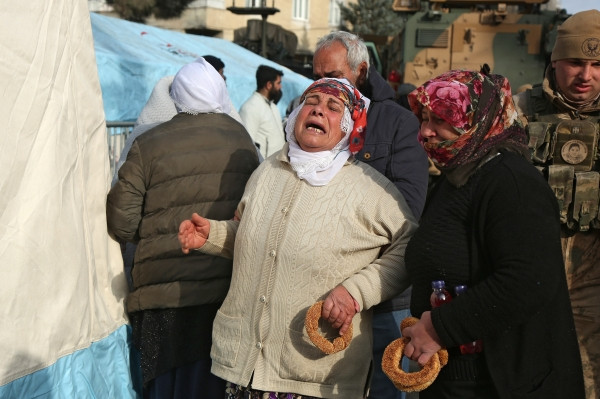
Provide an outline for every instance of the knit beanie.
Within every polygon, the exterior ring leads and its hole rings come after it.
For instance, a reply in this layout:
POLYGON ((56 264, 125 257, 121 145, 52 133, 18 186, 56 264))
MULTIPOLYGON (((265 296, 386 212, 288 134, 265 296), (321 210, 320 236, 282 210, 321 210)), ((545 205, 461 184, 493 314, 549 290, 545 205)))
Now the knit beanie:
POLYGON ((566 59, 581 59, 600 60, 600 11, 596 10, 589 10, 574 14, 570 17, 558 27, 556 40, 551 57, 551 61, 566 59))

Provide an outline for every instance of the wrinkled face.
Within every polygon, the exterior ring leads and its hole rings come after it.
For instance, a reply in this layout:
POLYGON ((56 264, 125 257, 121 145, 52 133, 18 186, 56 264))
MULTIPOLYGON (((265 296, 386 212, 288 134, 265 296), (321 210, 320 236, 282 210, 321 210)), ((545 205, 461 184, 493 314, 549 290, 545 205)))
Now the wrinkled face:
POLYGON ((296 140, 301 149, 307 152, 314 152, 331 150, 336 144, 340 142, 344 135, 341 129, 341 121, 344 114, 345 107, 343 102, 335 96, 319 92, 312 92, 307 95, 303 106, 299 112, 294 128, 294 132, 296 140))
POLYGON ((421 114, 422 120, 419 133, 423 141, 427 143, 437 144, 444 141, 453 140, 459 137, 459 135, 450 124, 426 108, 424 107, 421 114))
POLYGON ((313 74, 315 80, 323 78, 336 78, 340 79, 344 78, 348 80, 353 86, 358 87, 357 84, 359 79, 360 71, 353 72, 347 62, 347 51, 343 44, 335 42, 330 45, 321 49, 314 54, 313 61, 313 74))
POLYGON ((580 59, 564 59, 551 62, 555 72, 556 84, 563 95, 569 100, 577 102, 586 102, 595 99, 600 93, 600 61, 580 59))

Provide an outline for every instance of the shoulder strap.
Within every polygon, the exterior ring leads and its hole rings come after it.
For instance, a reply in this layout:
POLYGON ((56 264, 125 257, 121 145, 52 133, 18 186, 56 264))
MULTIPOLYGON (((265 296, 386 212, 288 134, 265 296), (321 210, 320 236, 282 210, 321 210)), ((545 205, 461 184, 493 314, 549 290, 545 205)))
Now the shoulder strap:
POLYGON ((527 108, 528 115, 526 115, 529 120, 534 120, 535 116, 539 114, 544 114, 548 107, 548 103, 545 98, 542 84, 538 83, 533 86, 532 88, 527 90, 528 100, 528 110, 527 108))

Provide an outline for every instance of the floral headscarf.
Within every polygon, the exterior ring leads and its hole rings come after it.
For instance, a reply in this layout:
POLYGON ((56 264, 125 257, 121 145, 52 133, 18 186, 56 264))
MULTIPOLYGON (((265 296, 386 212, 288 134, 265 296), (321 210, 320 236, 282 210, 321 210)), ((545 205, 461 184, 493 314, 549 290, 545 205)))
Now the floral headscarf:
POLYGON ((366 117, 368 105, 368 100, 354 87, 350 85, 346 79, 325 78, 316 81, 309 86, 301 96, 300 103, 303 103, 307 96, 313 92, 320 92, 334 96, 341 100, 349 112, 351 120, 353 121, 352 127, 345 117, 342 122, 342 129, 346 134, 351 128, 349 139, 349 150, 354 154, 360 151, 364 143, 364 135, 367 122, 366 117))
POLYGON ((350 156, 361 149, 364 142, 364 134, 366 126, 366 116, 370 100, 365 97, 345 79, 327 78, 322 78, 311 84, 305 91, 300 99, 300 104, 291 113, 285 128, 286 136, 289 146, 288 154, 291 165, 298 177, 305 180, 310 184, 314 186, 326 185, 339 171, 350 156), (333 96, 341 100, 345 106, 340 126, 344 136, 330 151, 308 152, 301 149, 296 140, 294 131, 297 117, 308 95, 314 92, 322 92, 333 96))
POLYGON ((526 153, 526 133, 519 119, 512 97, 509 81, 503 76, 464 70, 454 70, 445 73, 427 82, 409 94, 408 100, 412 110, 422 123, 421 110, 425 107, 451 125, 459 135, 456 139, 444 141, 436 144, 423 141, 419 134, 419 139, 427 153, 436 166, 443 170, 451 169, 480 160, 493 148, 504 146, 526 153))

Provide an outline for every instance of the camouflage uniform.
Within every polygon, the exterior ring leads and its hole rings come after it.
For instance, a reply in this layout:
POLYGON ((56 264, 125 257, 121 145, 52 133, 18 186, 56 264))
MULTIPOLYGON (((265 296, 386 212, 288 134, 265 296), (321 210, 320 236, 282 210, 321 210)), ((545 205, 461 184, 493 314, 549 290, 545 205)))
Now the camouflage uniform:
POLYGON ((533 161, 546 176, 557 197, 561 210, 563 255, 584 371, 587 398, 600 398, 600 328, 600 224, 598 213, 600 165, 598 147, 600 112, 600 99, 596 99, 592 104, 576 109, 568 104, 554 92, 553 71, 549 66, 543 83, 514 96, 518 111, 528 126, 529 144, 533 161), (568 153, 572 146, 576 153, 568 153))

